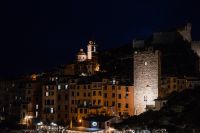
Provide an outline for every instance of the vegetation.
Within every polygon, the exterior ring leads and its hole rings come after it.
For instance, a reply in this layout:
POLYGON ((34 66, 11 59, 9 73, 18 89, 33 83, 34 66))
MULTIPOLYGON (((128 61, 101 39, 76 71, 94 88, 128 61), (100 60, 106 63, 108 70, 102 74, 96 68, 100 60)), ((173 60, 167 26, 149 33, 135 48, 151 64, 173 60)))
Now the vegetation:
POLYGON ((200 116, 199 112, 200 110, 200 104, 199 100, 200 94, 200 87, 196 87, 195 89, 191 90, 188 89, 181 92, 180 93, 176 92, 171 93, 168 97, 168 101, 166 105, 159 111, 149 111, 142 114, 141 115, 132 117, 126 120, 121 123, 114 125, 116 128, 120 129, 124 129, 128 127, 134 128, 142 128, 146 127, 151 129, 156 128, 167 128, 169 132, 192 132, 192 129, 196 129, 200 127, 200 122, 199 124, 200 116))

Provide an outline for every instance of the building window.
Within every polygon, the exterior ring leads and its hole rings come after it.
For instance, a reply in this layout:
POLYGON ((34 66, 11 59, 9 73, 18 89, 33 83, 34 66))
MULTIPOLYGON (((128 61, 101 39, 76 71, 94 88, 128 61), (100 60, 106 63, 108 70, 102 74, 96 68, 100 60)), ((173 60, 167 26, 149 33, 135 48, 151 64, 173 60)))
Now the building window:
POLYGON ((72 99, 71 104, 74 104, 74 100, 73 101, 72 99))
POLYGON ((77 96, 79 96, 79 92, 77 92, 77 96))
POLYGON ((121 103, 118 103, 118 108, 121 108, 121 103))
POLYGON ((115 96, 115 93, 112 93, 112 98, 116 97, 115 96))
POLYGON ((101 100, 98 100, 98 105, 102 104, 101 103, 101 100))
POLYGON ((36 118, 38 117, 38 112, 37 110, 35 114, 36 118))
POLYGON ((54 105, 54 100, 51 100, 51 105, 54 105))
POLYGON ((49 86, 47 84, 46 89, 47 90, 49 90, 49 86))
POLYGON ((28 90, 28 94, 31 94, 31 92, 32 91, 28 90))
POLYGON ((89 84, 88 87, 89 90, 91 88, 89 84))
POLYGON ((96 91, 93 91, 93 96, 96 96, 96 91))
POLYGON ((49 96, 49 92, 47 92, 46 91, 45 96, 49 96))
POLYGON ((67 105, 65 105, 65 110, 67 110, 67 105))
POLYGON ((58 110, 62 109, 61 108, 59 104, 58 106, 58 110))
POLYGON ((86 86, 87 85, 84 85, 84 89, 87 89, 86 86))
POLYGON ((121 116, 121 112, 119 112, 119 116, 121 116))
POLYGON ((36 105, 36 109, 40 108, 39 107, 37 103, 36 105))
POLYGON ((79 89, 79 85, 78 84, 77 89, 79 89))
POLYGON ((104 93, 104 98, 107 98, 107 93, 104 93))
POLYGON ((86 100, 85 102, 84 100, 84 106, 88 105, 87 104, 86 100))
POLYGON ((174 88, 176 88, 176 85, 174 85, 174 88))
POLYGON ((113 106, 115 106, 115 102, 113 100, 112 105, 113 106))
POLYGON ((145 61, 144 63, 146 67, 147 63, 147 62, 145 61))
POLYGON ((84 97, 86 97, 86 93, 84 91, 84 97))
POLYGON ((176 82, 176 78, 174 78, 174 82, 176 82))
POLYGON ((72 90, 72 96, 74 96, 74 92, 72 90))
POLYGON ((97 104, 96 103, 96 100, 93 100, 93 105, 97 104))
POLYGON ((99 91, 98 94, 98 96, 101 96, 101 91, 99 91))
POLYGON ((107 102, 105 100, 104 102, 104 106, 107 106, 107 102))
POLYGON ((58 85, 58 90, 62 89, 61 88, 61 85, 58 85))
POLYGON ((126 92, 130 91, 129 90, 127 85, 126 88, 126 92))
POLYGON ((66 101, 68 97, 68 96, 66 93, 65 98, 66 101))
POLYGON ((83 109, 80 109, 80 113, 82 114, 83 113, 83 109))
POLYGON ((119 85, 118 90, 121 90, 121 86, 120 87, 119 85))
POLYGON ((90 93, 88 93, 88 96, 90 96, 90 93))
POLYGON ((62 100, 61 99, 61 96, 62 95, 58 94, 58 101, 62 100))
POLYGON ((105 85, 104 88, 104 90, 107 90, 107 85, 105 85))
POLYGON ((52 107, 50 113, 54 113, 54 109, 52 107))
POLYGON ((144 96, 144 101, 147 102, 147 96, 144 96))
POLYGON ((121 94, 118 94, 118 99, 121 99, 121 94))
POLYGON ((128 96, 128 93, 126 93, 125 97, 127 100, 128 96))
POLYGON ((114 85, 116 84, 116 80, 114 78, 112 81, 113 86, 114 85))
POLYGON ((87 109, 84 109, 84 114, 87 114, 87 109))
POLYGON ((130 107, 128 105, 128 103, 126 103, 125 108, 126 108, 130 107))
POLYGON ((115 86, 113 84, 112 89, 113 90, 115 90, 115 86))
POLYGON ((66 84, 65 87, 66 91, 68 88, 68 84, 66 84))

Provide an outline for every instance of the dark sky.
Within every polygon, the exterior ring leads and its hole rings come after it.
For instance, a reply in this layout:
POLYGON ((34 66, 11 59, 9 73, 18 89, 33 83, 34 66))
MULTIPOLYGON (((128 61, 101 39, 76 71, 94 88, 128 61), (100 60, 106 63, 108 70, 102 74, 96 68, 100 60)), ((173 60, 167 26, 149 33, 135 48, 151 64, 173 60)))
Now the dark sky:
POLYGON ((59 64, 64 64, 69 62, 69 60, 75 58, 76 53, 80 47, 85 47, 88 40, 95 39, 100 49, 107 49, 112 47, 116 47, 129 42, 136 38, 144 38, 150 36, 152 32, 173 27, 180 24, 190 21, 193 26, 193 38, 196 40, 200 39, 200 5, 197 0, 39 0, 3 0, 0 4, 0 15, 1 19, 0 30, 1 35, 0 44, 0 77, 9 75, 22 74, 22 73, 43 70, 50 68, 59 64))

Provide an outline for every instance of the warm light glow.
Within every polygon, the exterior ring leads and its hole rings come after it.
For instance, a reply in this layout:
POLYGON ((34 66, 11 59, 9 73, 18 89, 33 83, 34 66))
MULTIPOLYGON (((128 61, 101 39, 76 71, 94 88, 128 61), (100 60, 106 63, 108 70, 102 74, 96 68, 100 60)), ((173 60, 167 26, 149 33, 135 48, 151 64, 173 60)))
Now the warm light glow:
POLYGON ((32 74, 31 76, 31 80, 35 81, 37 79, 37 75, 36 74, 32 74))
POLYGON ((83 122, 81 121, 83 120, 79 119, 79 123, 83 122))
POLYGON ((25 119, 30 119, 34 117, 32 116, 25 116, 24 120, 25 119))
POLYGON ((100 65, 98 64, 96 64, 95 71, 99 71, 100 69, 100 65))
POLYGON ((43 122, 40 122, 36 124, 39 126, 43 125, 43 122))

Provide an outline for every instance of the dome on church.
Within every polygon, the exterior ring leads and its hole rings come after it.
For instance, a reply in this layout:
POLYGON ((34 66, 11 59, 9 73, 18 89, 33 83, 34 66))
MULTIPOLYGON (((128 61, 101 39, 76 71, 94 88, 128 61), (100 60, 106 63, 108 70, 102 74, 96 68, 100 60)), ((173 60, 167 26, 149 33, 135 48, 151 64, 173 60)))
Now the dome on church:
POLYGON ((87 55, 86 54, 83 50, 84 49, 80 49, 80 50, 77 55, 77 60, 78 62, 82 62, 86 60, 87 59, 87 55))
POLYGON ((80 49, 80 52, 79 50, 78 55, 86 55, 86 53, 82 50, 84 49, 80 49))

